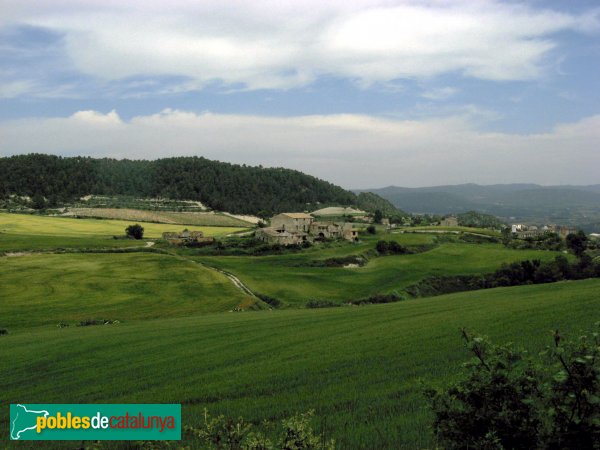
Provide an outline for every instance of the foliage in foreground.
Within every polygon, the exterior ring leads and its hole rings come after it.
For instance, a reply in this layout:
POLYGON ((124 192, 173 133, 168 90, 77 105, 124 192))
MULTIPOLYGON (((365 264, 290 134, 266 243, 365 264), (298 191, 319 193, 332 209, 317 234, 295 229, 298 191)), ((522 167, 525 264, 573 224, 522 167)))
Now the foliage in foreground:
POLYGON ((485 337, 473 337, 463 329, 463 335, 468 349, 475 357, 465 365, 468 371, 467 377, 443 391, 428 389, 424 392, 428 398, 435 417, 433 425, 435 434, 444 448, 453 449, 465 448, 480 449, 600 449, 600 322, 594 331, 588 335, 583 335, 575 342, 563 343, 558 331, 554 331, 554 346, 541 353, 538 358, 534 358, 525 351, 514 348, 510 345, 500 346, 492 345, 485 337))
POLYGON ((302 449, 323 450, 333 450, 335 446, 335 440, 326 440, 324 436, 316 435, 310 425, 315 411, 298 414, 283 420, 280 425, 265 422, 263 427, 271 431, 257 431, 253 424, 246 422, 242 417, 236 420, 220 415, 212 418, 205 408, 204 417, 204 423, 200 428, 189 426, 184 427, 185 432, 200 440, 206 449, 253 450, 298 450, 302 449))

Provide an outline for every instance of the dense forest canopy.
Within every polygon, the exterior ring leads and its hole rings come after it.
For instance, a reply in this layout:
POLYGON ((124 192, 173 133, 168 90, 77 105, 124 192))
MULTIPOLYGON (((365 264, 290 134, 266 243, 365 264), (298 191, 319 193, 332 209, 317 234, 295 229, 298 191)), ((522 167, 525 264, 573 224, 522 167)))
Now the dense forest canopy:
POLYGON ((302 211, 321 205, 359 206, 367 211, 374 211, 381 202, 390 203, 373 194, 374 203, 365 202, 364 196, 359 200, 356 195, 333 184, 291 169, 254 167, 213 161, 200 157, 175 157, 151 161, 135 160, 98 159, 87 157, 64 157, 40 154, 30 154, 0 158, 0 195, 5 197, 11 194, 44 197, 51 204, 67 203, 88 194, 103 195, 127 195, 143 197, 161 197, 175 199, 198 200, 213 209, 246 214, 268 214, 286 211, 302 211))

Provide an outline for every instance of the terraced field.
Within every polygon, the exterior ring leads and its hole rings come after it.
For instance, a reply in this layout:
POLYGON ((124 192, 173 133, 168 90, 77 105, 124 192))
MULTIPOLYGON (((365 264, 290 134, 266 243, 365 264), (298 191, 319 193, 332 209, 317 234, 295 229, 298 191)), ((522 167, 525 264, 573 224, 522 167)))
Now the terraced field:
POLYGON ((88 217, 134 221, 201 226, 243 227, 253 226, 253 224, 225 214, 210 212, 187 212, 159 211, 141 210, 121 208, 69 208, 68 212, 63 215, 67 216, 88 217))
POLYGON ((239 305, 249 306, 254 302, 233 285, 224 275, 195 263, 165 255, 140 253, 118 254, 85 254, 54 254, 32 255, 0 259, 0 274, 2 281, 2 297, 0 325, 11 329, 44 325, 56 326, 60 322, 73 324, 88 319, 106 319, 124 321, 140 319, 178 317, 230 310, 239 305))
MULTIPOLYGON (((527 259, 550 260, 560 253, 555 252, 528 250, 530 251, 508 249, 499 244, 443 243, 432 249, 421 253, 373 258, 363 267, 350 268, 340 267, 312 267, 310 263, 327 258, 358 254, 374 244, 368 241, 357 245, 338 245, 321 251, 317 249, 296 254, 256 257, 197 257, 197 261, 234 273, 255 292, 274 297, 292 306, 301 306, 310 300, 321 299, 341 302, 361 298, 380 293, 396 293, 428 276, 437 275, 459 275, 492 272, 502 264, 527 259)), ((399 234, 389 238, 406 245, 422 245, 432 242, 432 235, 399 234)))
MULTIPOLYGON (((124 236, 126 227, 134 222, 116 220, 82 219, 16 214, 0 213, 0 252, 49 250, 59 248, 105 248, 145 246, 145 242, 141 241, 113 239, 113 236, 124 236)), ((147 239, 159 239, 164 231, 180 232, 185 226, 172 224, 142 223, 145 231, 143 236, 147 239)), ((199 226, 192 229, 202 231, 207 236, 217 237, 248 230, 247 228, 233 227, 217 227, 199 226)))
MULTIPOLYGON (((147 245, 144 241, 112 239, 112 234, 122 234, 128 222, 0 214, 0 251, 19 251, 23 256, 0 256, 0 328, 9 332, 0 336, 0 391, 3 403, 161 403, 183 403, 184 424, 201 425, 205 406, 212 413, 245 418, 259 425, 265 419, 276 421, 310 409, 316 409, 315 428, 336 439, 339 448, 434 448, 428 411, 421 393, 422 384, 444 385, 458 376, 466 355, 457 330, 464 326, 484 333, 499 341, 513 341, 537 352, 550 342, 549 330, 558 328, 568 337, 600 319, 600 279, 488 290, 403 301, 394 304, 314 309, 303 308, 309 299, 325 299, 340 302, 380 293, 397 292, 429 275, 471 274, 493 271, 502 263, 527 259, 553 259, 556 252, 513 250, 494 243, 471 244, 429 233, 364 234, 359 243, 331 242, 299 251, 267 256, 200 256, 200 250, 172 247, 140 249, 123 247, 147 245), (273 310, 245 293, 226 276, 212 267, 232 273, 254 291, 283 300, 285 308, 273 310), (377 256, 373 249, 378 239, 393 240, 411 249, 415 254, 377 256), (360 254, 370 259, 364 267, 316 267, 325 260, 360 254), (88 319, 108 319, 119 323, 97 326, 75 326, 88 319), (44 254, 30 253, 26 249, 43 250, 44 254)), ((143 224, 151 237, 172 229, 173 225, 143 224)), ((202 228, 207 235, 220 236, 244 228, 202 228)), ((2 448, 39 448, 26 442, 1 442, 2 448)), ((0 430, 8 430, 8 408, 0 408, 0 430)), ((45 448, 71 449, 66 442, 45 443, 45 448)), ((102 448, 128 449, 128 443, 106 443, 102 448)), ((199 448, 193 437, 186 435, 183 444, 199 448)))

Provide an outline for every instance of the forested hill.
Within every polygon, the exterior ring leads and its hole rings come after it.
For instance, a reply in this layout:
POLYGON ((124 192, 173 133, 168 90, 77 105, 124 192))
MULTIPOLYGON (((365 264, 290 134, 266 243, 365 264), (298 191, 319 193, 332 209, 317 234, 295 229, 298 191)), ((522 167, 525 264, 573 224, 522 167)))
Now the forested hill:
MULTIPOLYGON (((151 161, 135 160, 97 159, 86 157, 63 157, 40 154, 31 154, 0 158, 0 195, 5 197, 11 194, 45 197, 50 204, 68 202, 88 194, 105 195, 127 195, 143 197, 163 197, 177 199, 198 200, 213 209, 245 214, 272 213, 287 211, 303 211, 321 205, 357 206, 359 202, 356 195, 333 184, 294 170, 245 166, 213 161, 200 157, 176 157, 151 161)), ((361 201, 361 208, 373 210, 377 208, 370 208, 361 201)))

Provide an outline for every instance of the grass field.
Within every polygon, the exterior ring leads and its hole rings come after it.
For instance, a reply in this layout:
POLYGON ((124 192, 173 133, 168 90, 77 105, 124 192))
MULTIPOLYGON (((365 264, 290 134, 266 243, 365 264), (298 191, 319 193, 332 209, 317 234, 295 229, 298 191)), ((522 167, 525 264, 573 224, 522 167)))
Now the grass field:
POLYGON ((69 208, 69 214, 81 217, 88 217, 125 220, 130 221, 155 222, 170 224, 177 224, 199 226, 249 227, 253 225, 244 221, 227 215, 210 212, 184 212, 162 211, 155 211, 120 208, 69 208))
MULTIPOLYGON (((396 292, 428 276, 491 272, 504 262, 554 258, 558 252, 508 249, 499 244, 468 244, 451 236, 438 239, 434 233, 383 233, 381 226, 377 235, 362 235, 359 243, 330 242, 299 251, 267 256, 198 256, 195 249, 168 248, 169 253, 89 253, 90 249, 106 249, 146 245, 146 241, 114 239, 132 222, 113 220, 74 219, 0 213, 0 252, 42 250, 49 253, 0 258, 0 326, 10 333, 0 337, 0 403, 183 403, 184 424, 200 425, 204 409, 254 421, 277 420, 315 408, 317 429, 336 439, 340 448, 434 448, 429 426, 431 420, 421 393, 421 383, 442 385, 457 377, 466 355, 457 330, 464 326, 490 335, 496 341, 511 340, 537 351, 550 342, 549 330, 559 328, 568 336, 600 319, 600 279, 497 289, 402 301, 394 304, 309 310, 302 307, 310 299, 344 301, 381 293, 396 292), (254 302, 222 274, 202 264, 232 272, 254 291, 286 301, 286 309, 225 313, 242 304, 247 309, 254 302), (370 259, 363 268, 312 267, 315 261, 365 253, 370 259), (413 254, 376 257, 373 248, 379 239, 392 240, 420 252, 413 254), (73 325, 87 319, 119 320, 118 324, 80 327, 73 325), (64 247, 73 253, 50 253, 64 247), (62 321, 71 324, 66 329, 55 326, 62 321)), ((5 441, 9 408, 0 408, 0 447, 23 449, 39 446, 5 441)), ((150 240, 167 231, 181 231, 182 225, 143 224, 150 240)), ((209 236, 222 236, 244 228, 198 227, 209 236)), ((57 442, 43 447, 71 449, 73 445, 57 442)), ((124 444, 108 443, 108 448, 131 448, 124 444)))
MULTIPOLYGON (((550 260, 559 253, 544 251, 508 249, 499 244, 444 243, 424 253, 373 258, 365 267, 354 268, 332 267, 309 267, 305 265, 312 260, 358 253, 372 247, 374 243, 364 242, 362 244, 333 246, 323 250, 315 249, 294 254, 258 257, 204 257, 197 260, 233 273, 254 291, 273 297, 295 306, 300 306, 312 299, 339 301, 358 299, 379 293, 398 292, 428 276, 437 275, 456 275, 492 272, 504 263, 529 259, 550 260)), ((382 236, 407 245, 421 245, 432 241, 432 235, 404 234, 382 236)))
MULTIPOLYGON (((7 251, 14 251, 47 250, 57 248, 80 248, 127 247, 145 245, 145 242, 136 242, 132 240, 114 240, 112 236, 124 236, 126 227, 134 222, 116 220, 82 219, 41 216, 21 214, 0 213, 0 252, 7 251)), ((145 239, 159 239, 164 231, 180 232, 184 225, 168 224, 142 223, 145 239)), ((217 237, 246 230, 246 228, 234 227, 213 227, 199 226, 192 229, 202 231, 207 236, 217 237)))
MULTIPOLYGON (((165 402, 183 403, 184 424, 201 424, 203 409, 260 422, 264 419, 278 420, 296 412, 317 409, 316 426, 338 441, 339 448, 388 448, 434 448, 428 424, 431 420, 421 393, 421 383, 442 385, 457 377, 467 357, 457 331, 464 326, 485 333, 498 342, 513 341, 535 352, 551 342, 549 330, 559 328, 567 338, 598 320, 600 280, 584 281, 497 289, 406 301, 397 304, 315 310, 294 310, 220 314, 183 318, 131 322, 108 326, 32 329, 0 337, 0 383, 2 403, 110 403, 165 402)), ((4 437, 9 428, 7 408, 0 408, 0 429, 4 437)), ((1 441, 6 448, 38 448, 39 444, 1 441)), ((75 448, 67 443, 47 443, 46 448, 75 448)), ((113 447, 126 448, 123 444, 113 443, 113 447)), ((67 311, 72 305, 57 306, 67 311)))
POLYGON ((2 282, 2 299, 0 309, 0 327, 11 329, 43 325, 55 326, 60 322, 73 323, 88 319, 105 319, 125 321, 137 319, 179 317, 210 312, 227 311, 238 305, 247 303, 249 299, 222 274, 194 263, 165 255, 140 253, 120 254, 49 254, 7 258, 0 258, 0 274, 2 282))

